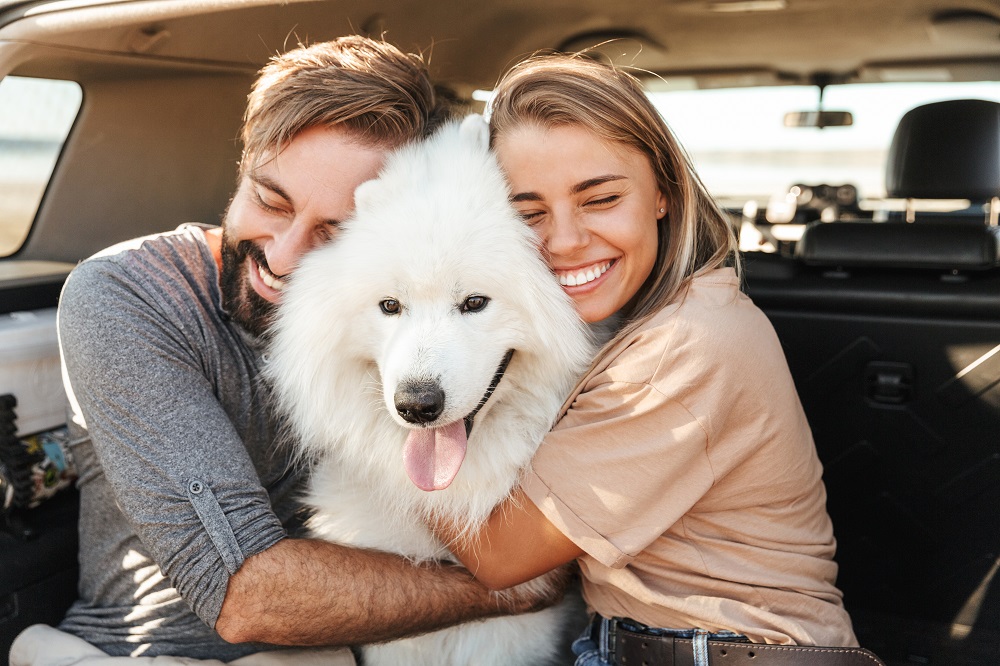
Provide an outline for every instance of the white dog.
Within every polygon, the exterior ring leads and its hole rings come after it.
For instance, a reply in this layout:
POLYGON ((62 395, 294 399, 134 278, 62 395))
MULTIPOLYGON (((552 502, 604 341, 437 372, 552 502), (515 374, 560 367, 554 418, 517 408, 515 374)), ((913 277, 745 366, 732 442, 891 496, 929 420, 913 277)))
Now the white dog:
MULTIPOLYGON (((488 149, 483 119, 473 115, 461 124, 447 125, 428 140, 393 152, 378 179, 358 187, 355 214, 331 243, 306 256, 283 296, 267 372, 302 452, 319 457, 308 500, 318 511, 310 526, 315 536, 337 542, 398 553, 417 561, 451 559, 448 551, 425 526, 432 515, 472 529, 514 488, 565 398, 595 353, 587 331, 540 255, 532 233, 509 204, 507 183, 488 149)), ((365 648, 365 665, 544 664, 553 658, 564 614, 558 606, 539 613, 467 624, 421 636, 365 648)))

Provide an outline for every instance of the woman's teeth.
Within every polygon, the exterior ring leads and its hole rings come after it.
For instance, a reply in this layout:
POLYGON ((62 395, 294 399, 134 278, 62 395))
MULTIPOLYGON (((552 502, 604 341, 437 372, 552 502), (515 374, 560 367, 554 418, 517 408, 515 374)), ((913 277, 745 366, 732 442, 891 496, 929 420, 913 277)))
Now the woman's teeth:
POLYGON ((563 286, 580 286, 596 280, 609 269, 613 262, 609 261, 602 264, 596 264, 586 269, 574 272, 557 272, 559 283, 563 286))

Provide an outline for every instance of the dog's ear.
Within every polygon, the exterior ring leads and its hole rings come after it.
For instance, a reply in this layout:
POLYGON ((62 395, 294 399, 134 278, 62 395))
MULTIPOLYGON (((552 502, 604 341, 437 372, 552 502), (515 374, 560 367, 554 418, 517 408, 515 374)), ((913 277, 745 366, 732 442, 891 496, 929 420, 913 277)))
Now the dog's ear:
POLYGON ((461 123, 459 132, 462 139, 472 144, 482 148, 487 148, 489 143, 489 127, 482 115, 478 114, 469 114, 461 123))
POLYGON ((376 196, 375 190, 377 190, 376 180, 370 180, 362 183, 357 187, 354 193, 355 212, 359 212, 367 209, 376 196))

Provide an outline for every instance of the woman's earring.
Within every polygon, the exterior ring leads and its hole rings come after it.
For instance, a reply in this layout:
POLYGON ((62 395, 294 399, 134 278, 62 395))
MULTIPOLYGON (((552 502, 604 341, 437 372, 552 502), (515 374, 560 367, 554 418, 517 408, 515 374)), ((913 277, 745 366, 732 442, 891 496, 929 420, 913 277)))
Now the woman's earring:
POLYGON ((660 208, 658 212, 661 214, 664 214, 666 212, 665 208, 660 208))

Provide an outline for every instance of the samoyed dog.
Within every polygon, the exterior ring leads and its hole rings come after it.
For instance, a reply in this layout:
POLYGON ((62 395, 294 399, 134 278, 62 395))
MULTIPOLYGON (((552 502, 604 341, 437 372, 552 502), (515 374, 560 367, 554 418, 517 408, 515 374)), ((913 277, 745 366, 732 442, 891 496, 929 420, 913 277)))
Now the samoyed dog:
MULTIPOLYGON (((340 543, 392 552, 416 561, 454 560, 426 526, 433 519, 447 519, 469 530, 477 527, 515 486, 572 387, 589 364, 595 350, 588 331, 540 255, 534 235, 509 204, 507 184, 488 147, 485 122, 477 116, 445 126, 430 138, 392 153, 378 178, 357 188, 355 213, 332 242, 306 256, 283 293, 266 372, 301 452, 318 459, 307 500, 317 510, 310 527, 315 536, 340 543)), ((364 665, 542 665, 554 659, 567 605, 539 612, 472 623, 364 649, 364 665)))

